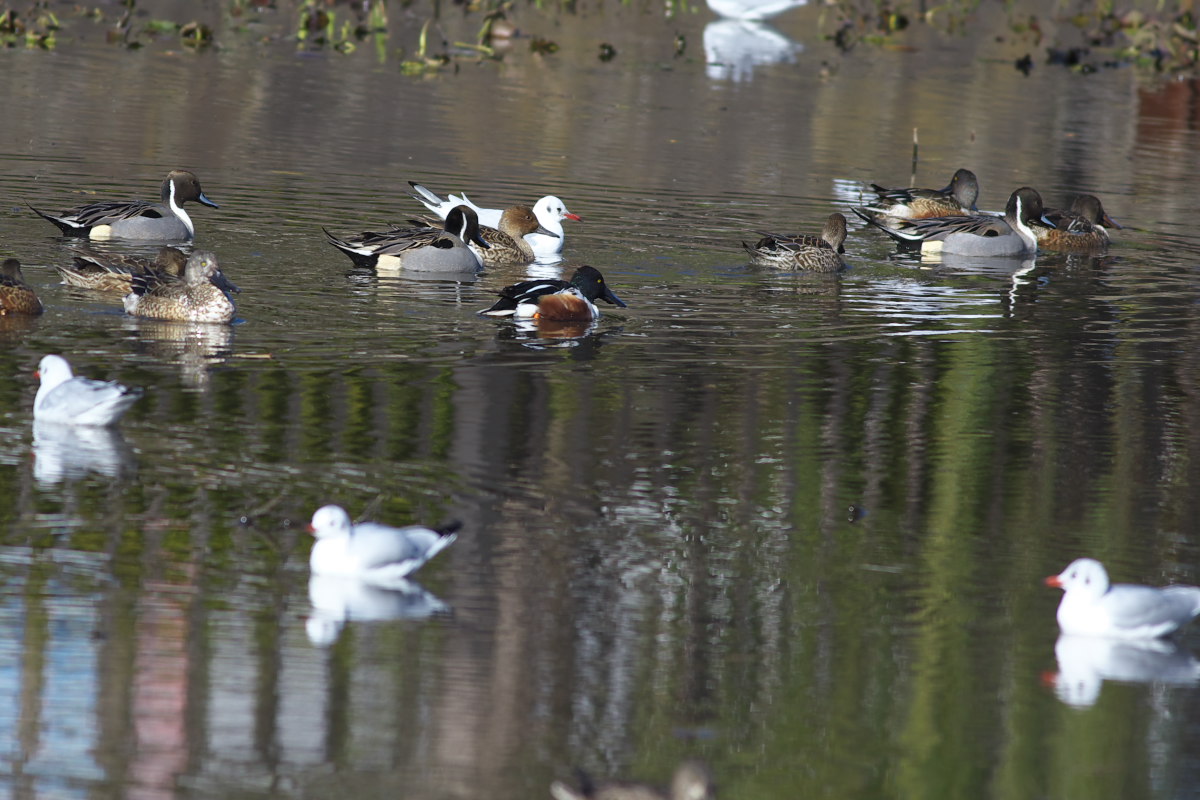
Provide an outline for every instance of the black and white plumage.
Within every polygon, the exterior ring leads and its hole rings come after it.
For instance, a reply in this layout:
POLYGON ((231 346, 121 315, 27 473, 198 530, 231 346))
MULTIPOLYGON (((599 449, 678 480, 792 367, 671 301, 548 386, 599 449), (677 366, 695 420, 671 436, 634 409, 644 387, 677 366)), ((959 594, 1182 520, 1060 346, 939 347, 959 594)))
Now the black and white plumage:
POLYGON ((446 217, 443 229, 421 226, 393 229, 381 232, 364 232, 357 236, 340 238, 323 229, 330 243, 349 257, 357 266, 383 270, 396 270, 474 274, 483 267, 482 258, 465 244, 469 241, 486 250, 490 245, 481 237, 478 219, 474 211, 466 206, 456 206, 446 217))
POLYGON ((62 424, 107 426, 115 424, 126 411, 142 394, 141 390, 130 388, 116 382, 95 380, 74 376, 70 365, 62 356, 46 355, 41 360, 36 375, 41 381, 34 403, 34 417, 36 421, 62 424))
POLYGON ((555 321, 584 321, 596 319, 601 315, 594 301, 601 300, 619 307, 627 307, 625 303, 609 288, 602 274, 592 266, 584 265, 576 270, 570 281, 555 279, 539 279, 522 282, 505 287, 499 293, 500 299, 480 314, 496 316, 514 316, 520 319, 543 319, 555 321))

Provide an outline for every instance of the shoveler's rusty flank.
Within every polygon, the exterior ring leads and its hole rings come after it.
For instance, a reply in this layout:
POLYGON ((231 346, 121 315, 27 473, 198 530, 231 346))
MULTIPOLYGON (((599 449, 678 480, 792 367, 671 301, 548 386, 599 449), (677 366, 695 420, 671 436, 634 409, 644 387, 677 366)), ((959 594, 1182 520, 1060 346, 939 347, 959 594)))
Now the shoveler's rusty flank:
POLYGON ((481 314, 558 322, 591 321, 601 316, 594 301, 601 300, 619 307, 627 306, 608 286, 599 270, 585 264, 576 270, 570 282, 556 279, 531 280, 511 285, 499 291, 500 299, 481 314))
POLYGON ((156 273, 173 278, 180 278, 183 274, 187 259, 187 255, 175 247, 162 247, 153 260, 133 255, 85 252, 74 256, 71 267, 55 266, 64 284, 94 290, 126 293, 130 292, 133 274, 156 273))
POLYGON ((794 235, 790 236, 758 231, 763 237, 753 247, 742 241, 742 246, 749 254, 752 265, 787 271, 805 270, 814 272, 833 273, 842 269, 845 265, 841 255, 844 251, 844 244, 847 234, 847 220, 841 213, 834 213, 829 216, 823 228, 821 236, 794 235))
POLYGON ((1083 253, 1103 251, 1108 245, 1111 239, 1105 226, 1119 229, 1122 227, 1111 218, 1104 209, 1100 200, 1093 195, 1082 194, 1075 197, 1068 210, 1048 209, 1044 217, 1056 226, 1050 229, 1034 221, 1032 228, 1041 248, 1070 253, 1083 253))
POLYGON ((878 197, 868 208, 889 216, 908 219, 918 219, 935 217, 973 215, 978 213, 976 206, 979 190, 976 174, 967 169, 958 169, 947 186, 941 189, 905 188, 887 188, 871 183, 870 188, 878 197))
POLYGON ((7 258, 0 265, 0 316, 15 315, 33 316, 42 314, 45 309, 33 289, 26 284, 19 261, 14 258, 7 258))

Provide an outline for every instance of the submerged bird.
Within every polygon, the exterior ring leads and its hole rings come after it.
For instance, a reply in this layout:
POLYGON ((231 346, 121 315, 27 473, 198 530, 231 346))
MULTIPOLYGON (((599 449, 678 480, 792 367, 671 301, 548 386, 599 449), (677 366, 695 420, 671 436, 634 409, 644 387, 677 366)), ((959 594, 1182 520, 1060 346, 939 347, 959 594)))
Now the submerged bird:
POLYGON ((41 315, 45 309, 34 291, 25 281, 19 260, 7 257, 0 266, 0 316, 13 315, 41 315))
POLYGON ((1110 584, 1106 570, 1100 562, 1086 557, 1072 562, 1061 574, 1045 578, 1046 585, 1064 589, 1064 594, 1057 611, 1057 620, 1064 634, 1130 639, 1145 639, 1168 635, 1200 613, 1200 587, 1178 585, 1161 588, 1127 584, 1110 584))
POLYGON ((1039 244, 1043 248, 1066 252, 1091 252, 1105 248, 1111 242, 1106 227, 1122 228, 1105 211, 1099 199, 1089 193, 1076 196, 1068 210, 1048 209, 1043 216, 1055 227, 1049 228, 1035 223, 1032 228, 1039 244))
POLYGON ((670 788, 666 791, 646 784, 630 782, 607 782, 595 785, 587 774, 579 770, 581 786, 577 790, 560 781, 552 782, 549 793, 557 800, 714 800, 716 796, 716 787, 710 771, 704 763, 698 760, 686 760, 676 769, 670 788))
POLYGON ((348 256, 358 266, 392 271, 399 270, 474 274, 483 266, 482 258, 465 243, 472 242, 486 250, 490 245, 482 238, 476 213, 468 207, 460 205, 451 210, 445 218, 444 229, 426 227, 396 228, 382 232, 365 232, 356 237, 338 238, 323 228, 330 243, 348 256))
POLYGON ((194 251, 187 260, 182 281, 161 273, 144 272, 132 276, 131 291, 122 299, 126 313, 136 317, 182 322, 228 323, 233 319, 236 308, 229 292, 240 292, 239 288, 225 277, 212 253, 205 251, 194 251))
POLYGON ((1021 256, 1036 253, 1037 241, 1029 225, 1032 220, 1041 219, 1044 224, 1053 225, 1044 216, 1042 198, 1035 189, 1022 187, 1012 193, 1008 201, 1004 217, 984 216, 949 216, 920 219, 906 219, 875 213, 871 209, 855 208, 854 212, 870 224, 876 226, 903 245, 919 246, 922 253, 944 253, 971 256, 1021 256))
POLYGON ((979 192, 977 176, 971 171, 966 169, 958 169, 947 186, 943 189, 899 188, 888 188, 872 183, 870 187, 878 197, 872 209, 887 215, 899 218, 916 219, 934 217, 978 214, 976 204, 979 192))
POLYGON ((41 382, 35 398, 33 410, 35 421, 52 423, 102 426, 113 425, 142 394, 141 389, 132 389, 116 382, 95 380, 74 376, 70 365, 62 356, 46 355, 41 359, 36 375, 41 382))
POLYGON ((577 269, 569 282, 555 279, 530 280, 508 286, 499 291, 500 299, 479 314, 498 316, 513 316, 517 318, 556 321, 587 321, 596 319, 601 315, 594 301, 601 300, 619 307, 627 307, 625 303, 611 291, 600 272, 591 266, 584 265, 577 269))
POLYGON ((140 200, 97 202, 64 211, 58 215, 49 214, 30 206, 37 214, 56 225, 65 235, 102 239, 123 239, 149 241, 188 241, 194 237, 194 225, 182 205, 192 200, 214 208, 220 207, 204 195, 197 177, 191 171, 173 170, 168 173, 161 186, 161 201, 157 203, 140 200))
POLYGON ((845 252, 843 246, 847 232, 847 220, 841 213, 830 214, 824 226, 820 237, 802 235, 788 236, 758 231, 763 237, 753 247, 742 241, 742 245, 749 254, 751 264, 779 270, 805 270, 817 272, 836 272, 845 266, 840 254, 845 252))
MULTIPOLYGON (((541 225, 548 233, 532 232, 525 235, 535 255, 540 258, 557 256, 562 251, 565 240, 565 233, 562 226, 562 220, 582 221, 581 217, 568 211, 563 201, 554 196, 544 196, 533 205, 533 211, 541 225)), ((480 224, 488 227, 499 228, 503 210, 481 208, 468 199, 465 194, 449 196, 445 199, 418 183, 410 182, 414 198, 440 217, 445 219, 453 208, 459 205, 466 205, 477 213, 480 224)))
POLYGON ((327 505, 314 512, 309 529, 317 537, 309 559, 313 574, 351 576, 379 586, 405 585, 402 580, 418 569, 440 551, 454 542, 461 524, 456 521, 438 529, 415 526, 396 528, 373 522, 353 524, 346 510, 336 505, 327 505))
POLYGON ((73 257, 73 265, 69 267, 56 266, 64 284, 93 290, 130 292, 133 274, 150 273, 160 273, 166 276, 177 278, 182 276, 187 262, 187 255, 175 247, 166 246, 161 249, 153 260, 138 256, 112 253, 82 253, 73 257))

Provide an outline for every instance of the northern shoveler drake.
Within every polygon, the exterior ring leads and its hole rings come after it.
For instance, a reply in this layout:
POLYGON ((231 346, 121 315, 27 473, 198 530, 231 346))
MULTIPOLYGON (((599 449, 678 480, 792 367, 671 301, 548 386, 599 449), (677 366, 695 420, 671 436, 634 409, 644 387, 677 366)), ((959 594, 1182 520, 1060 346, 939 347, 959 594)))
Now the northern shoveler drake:
POLYGON ((194 225, 183 207, 184 202, 195 201, 213 208, 220 207, 205 196, 195 173, 183 170, 173 170, 168 173, 161 186, 161 201, 157 203, 139 200, 96 202, 65 211, 58 215, 49 214, 30 206, 37 214, 56 225, 65 235, 98 239, 120 239, 146 241, 191 241, 194 237, 194 225))
POLYGON ((958 169, 947 186, 942 189, 900 188, 886 188, 873 183, 869 185, 878 197, 870 209, 896 218, 917 219, 947 216, 974 215, 978 213, 976 206, 979 192, 978 180, 975 174, 967 169, 958 169))
POLYGON ((341 239, 325 230, 330 243, 350 257, 357 266, 389 271, 403 270, 412 271, 474 274, 482 268, 482 258, 467 246, 466 242, 472 242, 485 250, 491 246, 482 238, 477 214, 470 207, 459 205, 445 217, 444 229, 426 227, 396 228, 382 232, 365 232, 357 237, 341 239))
POLYGON ((841 213, 833 213, 828 218, 819 237, 802 235, 788 236, 758 231, 763 237, 753 247, 742 241, 742 245, 749 254, 751 264, 779 270, 805 270, 819 272, 836 272, 845 266, 840 254, 844 253, 843 245, 847 234, 847 220, 841 213))
POLYGON ((35 421, 63 424, 105 426, 115 424, 125 412, 142 394, 141 389, 132 389, 116 382, 95 380, 74 376, 68 361, 59 355, 46 355, 41 360, 34 377, 40 378, 40 385, 35 397, 33 410, 35 421))
POLYGON ((42 314, 44 310, 42 303, 32 288, 27 285, 22 272, 20 262, 14 258, 6 258, 0 266, 0 316, 15 315, 24 315, 29 316, 42 314))
POLYGON ((922 253, 944 253, 969 256, 1015 256, 1032 255, 1037 250, 1037 241, 1029 225, 1032 220, 1042 219, 1044 224, 1051 225, 1044 217, 1042 198, 1037 191, 1028 187, 1023 187, 1011 193, 1004 216, 951 216, 920 219, 903 219, 875 213, 868 209, 852 209, 863 219, 882 230, 902 245, 919 247, 922 253))
MULTIPOLYGON (((582 221, 581 217, 568 211, 563 201, 554 196, 544 196, 534 204, 533 211, 541 225, 548 233, 533 232, 526 235, 536 257, 541 258, 554 257, 561 253, 565 240, 565 233, 562 226, 562 220, 582 221)), ((503 210, 481 208, 468 199, 465 194, 450 195, 445 199, 418 183, 410 182, 414 198, 440 217, 444 219, 453 208, 459 205, 465 205, 473 209, 477 214, 481 225, 499 229, 503 210)))
POLYGON ((188 257, 182 281, 160 273, 143 272, 132 276, 131 292, 122 299, 125 310, 131 316, 177 322, 229 323, 233 319, 236 309, 229 292, 240 292, 239 288, 226 278, 213 254, 206 251, 195 251, 188 257))
POLYGON ((579 770, 580 787, 576 789, 560 781, 554 781, 550 787, 550 793, 554 800, 715 800, 716 788, 711 772, 704 762, 694 759, 682 762, 674 774, 670 788, 666 791, 646 784, 625 781, 607 782, 595 784, 587 774, 579 770))
POLYGON ((310 555, 310 568, 314 574, 352 576, 377 585, 386 585, 401 581, 454 541, 460 524, 455 522, 438 529, 415 526, 396 528, 373 522, 354 524, 345 509, 336 505, 328 505, 316 510, 308 530, 317 538, 310 555))
POLYGON ((56 266, 64 284, 93 290, 129 293, 133 275, 145 272, 156 272, 175 278, 182 277, 188 256, 175 247, 162 247, 154 259, 125 254, 88 252, 74 255, 72 267, 56 266))
POLYGON ((602 300, 618 307, 627 307, 625 303, 611 291, 600 272, 591 266, 584 265, 577 269, 569 282, 555 279, 530 280, 507 286, 499 292, 500 299, 480 314, 499 316, 512 316, 523 319, 569 322, 595 320, 601 315, 594 301, 602 300))
POLYGON ((1099 199, 1089 193, 1076 196, 1068 210, 1048 209, 1044 216, 1056 227, 1048 228, 1035 223, 1032 228, 1040 246, 1046 249, 1068 252, 1090 252, 1104 249, 1111 242, 1106 227, 1122 228, 1105 211, 1099 199))

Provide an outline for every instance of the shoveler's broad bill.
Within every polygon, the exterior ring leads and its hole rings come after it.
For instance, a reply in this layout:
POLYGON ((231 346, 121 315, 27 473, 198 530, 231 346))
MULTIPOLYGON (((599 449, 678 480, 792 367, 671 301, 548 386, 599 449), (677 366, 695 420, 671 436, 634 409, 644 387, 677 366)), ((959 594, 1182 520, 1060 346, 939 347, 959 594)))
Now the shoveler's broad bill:
POLYGON ((594 302, 601 300, 618 307, 628 307, 608 286, 600 271, 586 264, 577 269, 569 282, 555 279, 530 280, 508 286, 499 292, 500 299, 480 314, 496 316, 513 316, 517 318, 566 322, 595 320, 601 315, 594 302))

